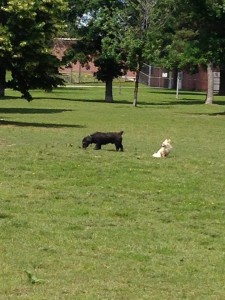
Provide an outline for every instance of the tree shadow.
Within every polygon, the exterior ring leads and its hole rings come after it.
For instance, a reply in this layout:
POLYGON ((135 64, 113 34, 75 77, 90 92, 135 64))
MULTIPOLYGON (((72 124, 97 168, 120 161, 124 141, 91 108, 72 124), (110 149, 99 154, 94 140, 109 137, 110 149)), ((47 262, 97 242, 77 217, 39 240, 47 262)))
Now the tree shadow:
MULTIPOLYGON (((205 100, 183 98, 183 99, 166 100, 162 101, 161 100, 157 101, 146 101, 138 100, 138 102, 137 107, 139 106, 138 105, 149 106, 161 106, 182 105, 189 105, 204 104, 205 100)), ((67 111, 72 111, 74 110, 62 109, 42 109, 16 108, 0 108, 0 113, 15 113, 28 114, 55 113, 59 113, 67 111)), ((51 97, 53 98, 48 98, 49 100, 70 101, 74 102, 91 103, 99 103, 112 105, 115 104, 134 105, 132 100, 115 100, 111 103, 103 101, 105 100, 103 99, 90 99, 74 98, 70 98, 64 97, 66 98, 51 97)), ((46 100, 46 97, 37 97, 32 101, 39 100, 46 100)), ((215 104, 221 105, 225 104, 225 102, 221 101, 214 101, 215 104)))
POLYGON ((214 117, 221 116, 225 116, 225 110, 224 112, 210 113, 193 113, 190 115, 194 115, 205 116, 203 115, 208 116, 214 117))
MULTIPOLYGON (((73 98, 75 99, 69 98, 59 98, 53 97, 55 98, 51 98, 52 100, 69 101, 75 102, 90 103, 99 103, 113 105, 120 104, 129 105, 133 105, 133 101, 131 100, 115 100, 112 102, 105 102, 104 99, 91 99, 73 98)), ((163 101, 162 103, 161 99, 158 103, 157 101, 153 102, 143 101, 140 100, 139 99, 137 107, 138 107, 138 105, 149 106, 165 106, 182 104, 185 105, 190 104, 194 105, 197 104, 201 104, 205 102, 191 99, 190 98, 188 103, 187 100, 189 99, 185 99, 186 101, 185 102, 182 100, 173 100, 163 101)), ((38 100, 47 99, 43 97, 37 97, 39 98, 35 98, 36 101, 36 99, 38 100)))
POLYGON ((210 113, 207 115, 212 116, 225 116, 225 112, 221 112, 217 113, 210 113))
MULTIPOLYGON (((157 101, 152 102, 142 101, 138 101, 137 106, 138 108, 140 105, 145 106, 165 106, 182 105, 191 105, 204 104, 204 102, 203 100, 187 99, 184 99, 180 100, 166 100, 157 102, 157 101)), ((113 103, 122 104, 127 104, 131 105, 134 103, 131 101, 124 100, 120 101, 116 101, 113 103)))
POLYGON ((51 109, 33 108, 0 108, 0 115, 1 113, 4 114, 51 114, 60 113, 68 111, 73 111, 70 109, 51 109))
POLYGON ((0 119, 0 126, 9 126, 26 127, 32 127, 49 128, 84 128, 88 127, 86 125, 70 124, 63 124, 45 123, 27 122, 11 121, 0 119))
POLYGON ((6 101, 10 100, 21 99, 21 97, 17 96, 9 96, 5 95, 4 97, 2 96, 0 97, 0 101, 6 101))
MULTIPOLYGON (((205 104, 205 102, 206 99, 205 98, 202 100, 197 99, 199 100, 192 99, 184 98, 180 100, 185 101, 187 101, 185 102, 192 101, 195 103, 199 102, 200 105, 202 103, 205 104)), ((213 104, 220 105, 225 105, 225 100, 218 100, 214 99, 213 102, 213 104)))
MULTIPOLYGON (((172 94, 176 96, 177 91, 173 89, 159 89, 155 88, 157 89, 152 90, 154 89, 149 90, 149 93, 152 94, 167 94, 172 95, 172 94)), ((185 91, 179 90, 179 94, 180 96, 185 95, 189 95, 194 96, 192 95, 204 96, 207 94, 203 92, 191 91, 185 91)))
MULTIPOLYGON (((144 101, 138 100, 138 105, 149 106, 159 106, 182 105, 190 105, 205 104, 205 92, 185 91, 179 91, 180 99, 175 99, 176 94, 176 90, 159 90, 157 89, 153 90, 149 90, 149 95, 159 94, 162 95, 168 95, 169 98, 172 95, 174 95, 174 100, 169 99, 163 101, 159 100, 151 101, 144 101), (196 99, 195 97, 191 98, 185 98, 185 96, 196 96, 202 96, 203 100, 196 99)), ((114 104, 118 104, 133 105, 133 100, 114 100, 114 102, 110 103, 105 102, 104 99, 88 99, 76 98, 71 95, 71 97, 58 97, 54 95, 49 94, 45 96, 34 97, 32 101, 41 100, 52 100, 67 101, 89 103, 97 103, 114 104)), ((36 113, 58 113, 66 111, 70 111, 71 110, 55 109, 43 109, 7 108, 0 108, 0 112, 7 113, 19 113, 23 114, 36 113)), ((21 99, 21 97, 13 96, 6 96, 0 99, 4 100, 17 99, 21 99)), ((58 89, 56 93, 65 95, 65 92, 68 91, 68 88, 62 88, 58 89)), ((225 101, 214 100, 212 104, 225 105, 225 101)), ((74 90, 90 90, 90 88, 86 87, 75 87, 74 90)))
MULTIPOLYGON (((67 98, 63 97, 65 98, 51 97, 53 98, 47 98, 50 100, 68 101, 77 102, 81 102, 98 103, 108 103, 103 100, 105 99, 84 99, 80 98, 82 99, 76 98, 67 98)), ((34 98, 34 100, 46 100, 46 98, 44 97, 38 97, 34 98)))
POLYGON ((221 105, 225 105, 225 101, 224 100, 220 101, 218 101, 214 100, 213 103, 214 104, 221 105))
POLYGON ((178 114, 181 114, 185 115, 198 116, 208 116, 212 117, 225 116, 225 111, 221 112, 216 112, 212 113, 204 112, 200 113, 188 112, 184 112, 178 114))

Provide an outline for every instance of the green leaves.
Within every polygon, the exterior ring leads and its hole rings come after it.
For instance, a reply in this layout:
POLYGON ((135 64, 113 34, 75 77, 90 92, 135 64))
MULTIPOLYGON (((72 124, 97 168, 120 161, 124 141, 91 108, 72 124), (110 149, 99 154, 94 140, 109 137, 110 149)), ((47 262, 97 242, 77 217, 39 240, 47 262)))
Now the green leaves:
POLYGON ((0 24, 0 58, 5 56, 7 54, 11 52, 12 52, 12 45, 10 39, 10 32, 8 31, 6 26, 1 26, 0 24))
MULTIPOLYGON (((10 0, 0 7, 0 57, 3 63, 5 69, 11 70, 12 78, 7 84, 7 86, 20 91, 25 98, 32 99, 28 91, 32 88, 46 88, 50 89, 59 83, 58 72, 57 68, 58 64, 57 59, 51 55, 53 40, 64 28, 64 23, 62 15, 66 8, 66 3, 62 0, 44 0, 40 1, 36 0, 10 0)), ((5 86, 4 81, 0 86, 5 86)))
POLYGON ((225 58, 224 54, 225 40, 224 28, 225 20, 224 1, 214 1, 208 0, 198 1, 190 0, 188 1, 176 1, 176 4, 172 13, 166 24, 164 31, 161 35, 162 46, 163 46, 161 54, 164 59, 163 64, 171 67, 186 68, 190 69, 200 64, 207 65, 207 63, 212 61, 219 65, 225 58))

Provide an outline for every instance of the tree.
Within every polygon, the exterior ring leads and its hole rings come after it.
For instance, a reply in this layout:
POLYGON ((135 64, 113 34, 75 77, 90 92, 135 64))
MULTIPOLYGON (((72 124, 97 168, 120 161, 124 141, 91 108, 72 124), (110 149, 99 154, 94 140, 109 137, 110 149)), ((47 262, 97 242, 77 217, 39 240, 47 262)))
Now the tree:
POLYGON ((213 66, 223 66, 225 59, 223 48, 225 47, 225 12, 224 8, 225 2, 224 0, 190 0, 184 1, 178 0, 176 4, 173 14, 170 19, 163 37, 161 36, 163 48, 162 46, 161 56, 167 60, 167 65, 172 66, 176 65, 181 69, 187 68, 190 71, 195 71, 199 64, 208 69, 208 87, 206 99, 206 104, 212 103, 213 99, 213 75, 212 71, 213 66))
POLYGON ((114 78, 116 78, 123 75, 123 71, 122 71, 125 66, 122 61, 121 63, 117 61, 114 57, 110 56, 107 57, 106 54, 104 57, 102 54, 102 56, 98 58, 95 60, 95 64, 98 68, 98 70, 95 74, 96 78, 101 81, 105 82, 106 86, 105 93, 105 101, 108 102, 113 102, 112 83, 114 78))
POLYGON ((133 105, 137 107, 138 99, 139 77, 144 62, 149 61, 153 62, 156 56, 158 45, 157 35, 162 31, 166 20, 170 14, 171 8, 171 0, 128 0, 123 2, 127 3, 126 4, 126 8, 123 12, 123 17, 126 29, 124 33, 124 37, 122 40, 122 47, 127 55, 126 63, 128 68, 136 73, 134 93, 133 105))
POLYGON ((112 83, 114 79, 126 73, 126 66, 124 62, 124 54, 117 46, 118 33, 122 30, 119 26, 118 18, 115 17, 120 10, 124 5, 123 0, 93 0, 82 2, 70 0, 69 4, 70 8, 69 12, 66 17, 68 23, 69 35, 77 38, 77 42, 67 51, 63 61, 66 63, 80 61, 83 65, 92 60, 99 70, 94 74, 98 80, 100 80, 106 83, 105 100, 107 102, 113 102, 112 83))
POLYGON ((0 96, 4 96, 4 92, 6 87, 12 88, 21 92, 23 97, 29 100, 33 99, 28 91, 33 88, 41 88, 49 90, 63 82, 58 75, 58 71, 59 61, 51 53, 52 49, 53 39, 63 27, 62 18, 62 13, 66 8, 63 0, 28 1, 24 0, 19 1, 15 0, 1 0, 0 13, 0 96), (12 73, 12 79, 6 83, 6 71, 8 70, 12 73))
POLYGON ((143 64, 146 60, 146 49, 149 45, 148 40, 148 30, 150 26, 151 18, 152 11, 156 3, 155 0, 151 1, 145 0, 138 0, 134 1, 126 1, 126 10, 124 13, 124 15, 126 30, 123 47, 126 49, 127 57, 127 63, 130 70, 135 71, 136 74, 135 81, 133 105, 137 107, 138 98, 139 78, 140 74, 143 64))
POLYGON ((212 104, 213 98, 213 87, 214 83, 213 72, 213 65, 212 63, 208 63, 207 70, 208 82, 207 95, 205 103, 208 104, 212 104))
POLYGON ((198 35, 200 50, 205 59, 207 68, 208 78, 208 89, 205 103, 210 105, 213 101, 213 66, 223 66, 225 61, 224 49, 225 45, 225 11, 224 9, 225 1, 221 0, 214 1, 210 0, 206 0, 201 2, 202 10, 197 7, 195 1, 194 4, 195 4, 194 8, 197 13, 200 20, 198 23, 199 33, 198 35))
POLYGON ((139 75, 144 62, 153 58, 156 49, 152 45, 157 43, 152 43, 155 37, 155 33, 161 28, 171 8, 170 3, 173 0, 119 0, 115 1, 95 0, 90 0, 83 3, 70 0, 70 8, 75 7, 75 14, 71 9, 69 13, 70 26, 70 30, 79 41, 73 47, 73 51, 69 50, 66 56, 68 60, 75 61, 80 60, 84 65, 90 59, 94 60, 95 65, 99 67, 95 75, 99 79, 103 80, 106 84, 106 101, 112 101, 112 80, 122 74, 125 74, 128 68, 136 73, 133 106, 137 105, 139 79, 139 75))

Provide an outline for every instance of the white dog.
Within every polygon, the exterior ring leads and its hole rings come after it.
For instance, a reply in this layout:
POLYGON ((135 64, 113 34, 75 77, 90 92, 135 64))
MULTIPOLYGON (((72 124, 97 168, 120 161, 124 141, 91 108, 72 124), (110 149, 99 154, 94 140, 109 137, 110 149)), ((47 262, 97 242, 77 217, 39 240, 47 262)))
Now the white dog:
POLYGON ((166 139, 162 144, 160 150, 159 148, 158 152, 155 153, 151 156, 158 158, 164 157, 168 156, 171 150, 172 150, 171 141, 170 139, 166 139))

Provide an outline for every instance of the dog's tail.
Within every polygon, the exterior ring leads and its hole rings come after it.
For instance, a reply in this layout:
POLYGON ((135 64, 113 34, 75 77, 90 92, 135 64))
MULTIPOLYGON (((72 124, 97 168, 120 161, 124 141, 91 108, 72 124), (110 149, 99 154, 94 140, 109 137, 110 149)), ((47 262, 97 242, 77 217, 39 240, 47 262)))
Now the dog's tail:
POLYGON ((161 157, 160 153, 157 152, 153 154, 152 157, 159 158, 161 157))
POLYGON ((120 131, 119 133, 121 136, 124 132, 125 131, 120 131))

